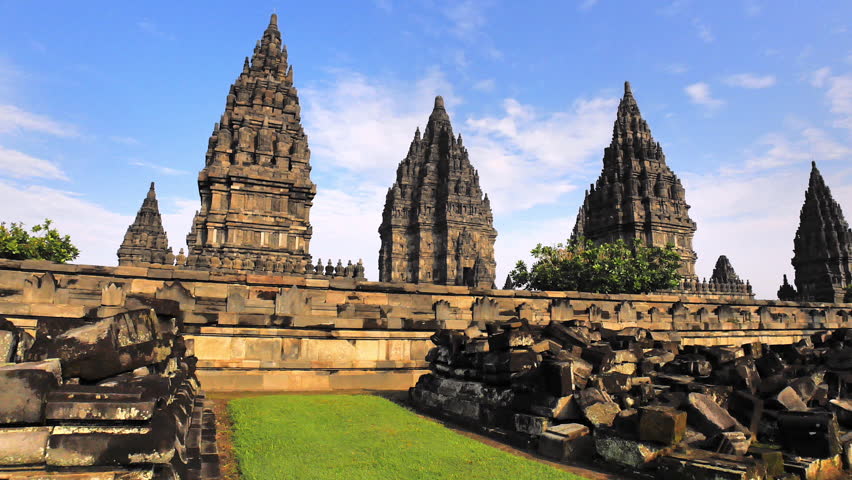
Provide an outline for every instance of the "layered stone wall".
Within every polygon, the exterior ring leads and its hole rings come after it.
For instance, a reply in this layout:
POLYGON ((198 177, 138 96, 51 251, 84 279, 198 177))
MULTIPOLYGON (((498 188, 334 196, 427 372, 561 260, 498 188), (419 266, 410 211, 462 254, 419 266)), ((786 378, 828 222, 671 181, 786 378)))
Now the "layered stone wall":
POLYGON ((170 267, 113 267, 53 264, 45 261, 0 261, 0 314, 25 328, 34 328, 39 317, 76 318, 103 316, 132 304, 149 305, 158 298, 179 301, 184 331, 198 358, 198 375, 207 391, 293 391, 409 388, 427 368, 426 354, 431 347, 430 336, 438 328, 463 329, 473 323, 481 324, 518 317, 535 324, 558 320, 585 319, 610 330, 639 325, 654 331, 678 331, 684 344, 725 345, 757 341, 770 344, 789 343, 821 329, 848 327, 852 304, 802 303, 755 300, 732 294, 682 295, 608 295, 573 292, 535 292, 414 284, 370 282, 356 279, 307 276, 223 274, 170 267))

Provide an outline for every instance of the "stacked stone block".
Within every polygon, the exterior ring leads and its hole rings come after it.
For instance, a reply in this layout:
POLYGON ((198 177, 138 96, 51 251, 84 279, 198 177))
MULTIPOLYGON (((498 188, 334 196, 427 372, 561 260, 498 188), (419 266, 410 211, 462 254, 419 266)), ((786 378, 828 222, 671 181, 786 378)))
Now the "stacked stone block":
POLYGON ((650 474, 659 479, 703 478, 752 479, 801 478, 805 480, 849 478, 852 443, 852 329, 825 330, 792 344, 770 346, 756 342, 735 346, 684 346, 676 333, 652 332, 636 326, 615 331, 582 321, 552 322, 543 327, 518 320, 488 323, 485 332, 474 326, 462 331, 440 330, 431 338, 435 346, 427 356, 432 372, 421 377, 409 395, 415 407, 482 431, 504 441, 561 461, 595 462, 636 474, 650 474))
POLYGON ((215 442, 215 422, 210 421, 211 409, 200 389, 195 373, 195 357, 187 354, 186 344, 173 317, 142 308, 95 319, 62 319, 48 318, 38 322, 35 338, 6 320, 0 318, 0 337, 14 340, 0 343, 0 377, 0 478, 12 480, 37 478, 52 479, 212 479, 220 477, 215 442))

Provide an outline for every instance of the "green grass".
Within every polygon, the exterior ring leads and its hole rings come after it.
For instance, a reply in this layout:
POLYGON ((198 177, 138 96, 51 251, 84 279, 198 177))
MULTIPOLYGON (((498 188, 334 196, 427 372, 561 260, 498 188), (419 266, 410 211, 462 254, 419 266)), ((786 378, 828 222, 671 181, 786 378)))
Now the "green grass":
POLYGON ((295 479, 463 479, 467 480, 509 478, 514 480, 533 479, 582 479, 576 476, 544 464, 510 454, 456 433, 436 423, 419 417, 406 409, 380 397, 365 395, 284 395, 235 399, 228 405, 234 427, 233 446, 244 480, 295 479))

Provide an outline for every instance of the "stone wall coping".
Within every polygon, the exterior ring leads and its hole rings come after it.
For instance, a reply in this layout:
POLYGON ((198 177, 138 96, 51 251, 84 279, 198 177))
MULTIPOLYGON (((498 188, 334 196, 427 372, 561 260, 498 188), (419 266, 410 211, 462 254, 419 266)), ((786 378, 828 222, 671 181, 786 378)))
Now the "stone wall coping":
POLYGON ((391 294, 396 293, 450 296, 461 296, 530 299, 561 299, 587 301, 643 302, 650 301, 689 304, 717 305, 721 303, 733 307, 789 307, 822 309, 829 308, 852 310, 852 303, 801 302, 772 300, 761 300, 722 295, 703 297, 694 295, 652 294, 603 294, 586 292, 564 291, 498 290, 442 285, 381 282, 310 275, 304 276, 221 273, 186 269, 175 266, 142 267, 124 266, 106 266, 75 264, 60 264, 42 260, 16 260, 0 259, 0 271, 19 271, 39 273, 98 275, 108 277, 159 280, 176 280, 272 287, 297 287, 309 289, 374 292, 391 294))

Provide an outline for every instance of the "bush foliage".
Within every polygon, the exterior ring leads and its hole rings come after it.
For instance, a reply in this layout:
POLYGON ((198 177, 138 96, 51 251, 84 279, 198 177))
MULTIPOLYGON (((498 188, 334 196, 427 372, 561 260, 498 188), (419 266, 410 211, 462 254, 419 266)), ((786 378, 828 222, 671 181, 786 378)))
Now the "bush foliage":
POLYGON ((681 259, 671 244, 663 248, 646 246, 637 238, 631 245, 621 240, 610 243, 597 244, 585 238, 578 238, 552 246, 537 245, 531 252, 535 261, 529 270, 524 261, 519 261, 509 275, 512 286, 522 289, 562 291, 566 290, 602 293, 647 293, 652 291, 677 287, 680 279, 678 271, 681 259))
POLYGON ((39 259, 62 263, 75 259, 79 255, 79 251, 72 243, 69 235, 61 235, 55 228, 51 228, 52 220, 46 219, 43 224, 33 226, 30 232, 24 229, 24 224, 13 222, 8 225, 4 222, 0 224, 0 258, 20 260, 29 259, 39 259))

